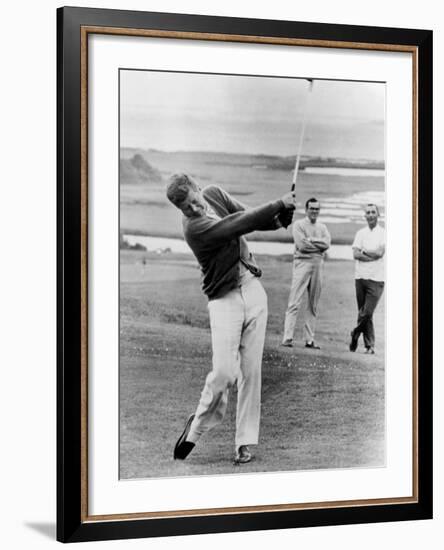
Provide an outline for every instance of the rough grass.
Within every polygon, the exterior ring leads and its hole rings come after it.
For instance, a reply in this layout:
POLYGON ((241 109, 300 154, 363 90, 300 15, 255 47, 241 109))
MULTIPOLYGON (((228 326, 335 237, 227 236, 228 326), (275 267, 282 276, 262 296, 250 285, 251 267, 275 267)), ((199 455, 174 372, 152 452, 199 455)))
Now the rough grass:
MULTIPOLYGON (((302 342, 290 349, 279 346, 291 274, 291 260, 283 258, 262 257, 259 262, 264 271, 263 282, 269 297, 269 320, 263 366, 261 434, 254 462, 241 467, 241 472, 301 470, 327 468, 383 467, 385 461, 384 372, 384 303, 379 304, 375 320, 379 354, 366 357, 360 348, 355 355, 347 351, 347 337, 356 317, 352 262, 332 261, 325 264, 325 283, 317 334, 323 350, 316 352, 303 349, 302 342)), ((233 465, 236 390, 233 389, 225 421, 201 440, 186 461, 174 461, 171 453, 188 415, 195 410, 212 359, 206 300, 200 292, 198 268, 190 256, 149 254, 122 250, 121 257, 120 413, 120 476, 125 479, 172 476, 239 473, 239 467, 233 465), (142 256, 148 261, 143 267, 142 256)))

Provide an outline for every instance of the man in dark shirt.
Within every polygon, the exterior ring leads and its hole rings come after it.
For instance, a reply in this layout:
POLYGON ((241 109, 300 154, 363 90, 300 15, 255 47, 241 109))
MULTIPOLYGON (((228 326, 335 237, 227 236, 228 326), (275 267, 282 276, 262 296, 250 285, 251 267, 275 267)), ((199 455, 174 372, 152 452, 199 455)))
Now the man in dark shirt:
POLYGON ((229 389, 236 383, 238 392, 236 420, 235 451, 235 462, 240 464, 250 462, 252 457, 249 447, 258 443, 260 416, 261 366, 267 318, 267 298, 264 290, 258 279, 261 272, 256 264, 243 235, 255 230, 274 230, 291 224, 294 207, 294 196, 291 192, 277 200, 249 210, 219 187, 212 185, 202 191, 193 179, 185 174, 175 174, 171 179, 167 189, 167 197, 183 214, 183 226, 184 236, 200 265, 202 273, 202 288, 208 299, 213 352, 212 369, 207 376, 198 406, 194 414, 190 416, 174 450, 174 459, 185 459, 203 434, 220 423, 223 419, 227 406, 229 389))

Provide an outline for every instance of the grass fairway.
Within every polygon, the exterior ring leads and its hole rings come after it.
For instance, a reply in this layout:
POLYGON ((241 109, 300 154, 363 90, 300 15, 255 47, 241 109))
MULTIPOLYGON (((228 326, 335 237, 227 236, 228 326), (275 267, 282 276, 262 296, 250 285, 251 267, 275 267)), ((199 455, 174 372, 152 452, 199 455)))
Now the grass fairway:
MULTIPOLYGON (((206 299, 200 291, 198 264, 188 255, 121 251, 120 356, 120 475, 122 479, 193 475, 384 466, 385 456, 384 299, 378 306, 375 317, 377 355, 365 356, 361 346, 355 354, 347 351, 348 336, 356 317, 352 261, 331 261, 326 263, 324 287, 321 298, 317 337, 322 348, 319 352, 306 350, 300 340, 292 349, 279 347, 291 276, 291 257, 260 257, 259 262, 264 271, 263 282, 269 301, 269 318, 263 363, 262 408, 260 443, 254 450, 256 460, 240 467, 234 465, 235 388, 232 393, 224 423, 203 437, 186 461, 174 461, 172 457, 174 445, 187 417, 195 410, 211 363, 211 344, 206 299)), ((299 318, 297 338, 301 339, 301 323, 299 318)))

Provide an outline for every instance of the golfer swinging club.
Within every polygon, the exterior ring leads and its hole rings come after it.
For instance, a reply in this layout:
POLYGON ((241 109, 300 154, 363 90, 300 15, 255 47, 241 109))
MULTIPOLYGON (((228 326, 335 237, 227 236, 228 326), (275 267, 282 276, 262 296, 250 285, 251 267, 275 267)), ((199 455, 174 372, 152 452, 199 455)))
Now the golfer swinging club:
POLYGON ((294 207, 294 193, 289 192, 280 199, 249 210, 218 186, 212 185, 201 190, 195 181, 187 174, 177 174, 172 176, 167 189, 167 197, 183 214, 183 233, 200 266, 202 274, 202 289, 208 299, 212 344, 212 368, 207 377, 196 411, 188 418, 185 427, 174 448, 174 459, 185 459, 203 435, 222 421, 226 412, 229 389, 237 383, 237 400, 235 446, 235 464, 250 463, 252 456, 249 446, 258 444, 260 417, 261 393, 261 367, 267 317, 267 296, 259 280, 261 272, 248 248, 244 235, 255 230, 274 230, 291 224, 294 207))

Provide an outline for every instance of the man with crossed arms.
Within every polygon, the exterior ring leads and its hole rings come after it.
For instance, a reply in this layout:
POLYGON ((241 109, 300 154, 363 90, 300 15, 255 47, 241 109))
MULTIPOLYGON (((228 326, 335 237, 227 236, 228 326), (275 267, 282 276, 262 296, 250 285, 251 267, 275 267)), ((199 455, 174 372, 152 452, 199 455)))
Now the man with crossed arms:
POLYGON ((314 341, 317 308, 321 292, 323 260, 325 252, 330 246, 331 242, 330 233, 325 225, 317 221, 320 210, 320 202, 313 197, 306 201, 305 207, 306 217, 293 223, 293 235, 295 244, 292 281, 286 314, 284 327, 283 346, 292 347, 297 318, 301 303, 305 292, 308 292, 308 304, 304 326, 305 347, 311 349, 321 349, 314 341))
POLYGON ((185 460, 201 436, 221 422, 226 412, 229 390, 236 382, 238 391, 237 398, 235 449, 235 464, 250 463, 252 455, 248 446, 258 444, 261 397, 261 367, 267 317, 267 296, 258 278, 262 273, 256 264, 243 235, 255 230, 272 230, 287 226, 291 223, 294 207, 294 194, 288 193, 280 199, 249 210, 218 186, 210 185, 202 191, 193 179, 185 174, 175 174, 171 179, 167 189, 167 197, 183 214, 183 230, 185 239, 200 264, 202 275, 202 290, 207 295, 212 339, 212 369, 207 376, 197 409, 189 418, 174 448, 174 459, 185 460))

